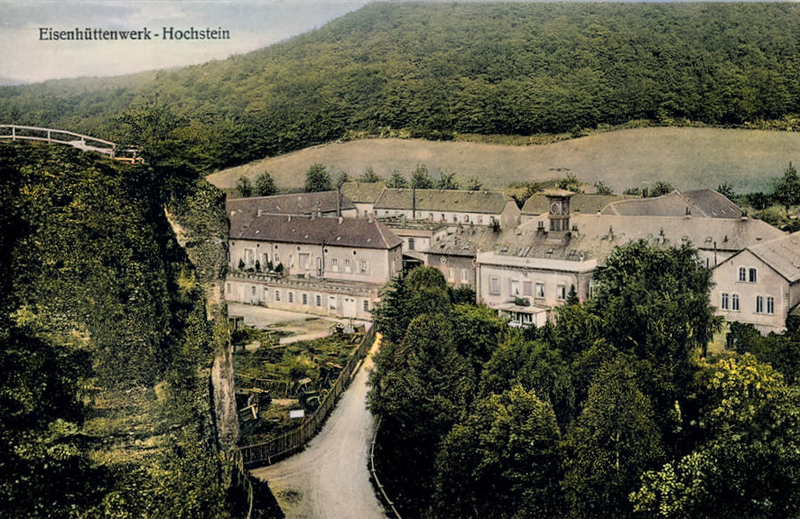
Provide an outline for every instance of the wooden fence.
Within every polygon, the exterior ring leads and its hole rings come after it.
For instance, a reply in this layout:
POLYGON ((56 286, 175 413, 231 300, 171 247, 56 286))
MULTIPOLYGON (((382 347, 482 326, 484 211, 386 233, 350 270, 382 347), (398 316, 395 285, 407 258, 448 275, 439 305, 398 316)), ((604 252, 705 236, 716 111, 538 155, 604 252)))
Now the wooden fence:
POLYGON ((339 376, 322 401, 319 407, 313 414, 309 415, 299 427, 285 434, 267 442, 246 446, 240 448, 244 465, 250 468, 257 466, 270 464, 301 449, 318 431, 334 407, 338 398, 347 388, 350 382, 352 375, 373 344, 375 336, 375 329, 373 325, 367 332, 359 345, 344 367, 339 376))

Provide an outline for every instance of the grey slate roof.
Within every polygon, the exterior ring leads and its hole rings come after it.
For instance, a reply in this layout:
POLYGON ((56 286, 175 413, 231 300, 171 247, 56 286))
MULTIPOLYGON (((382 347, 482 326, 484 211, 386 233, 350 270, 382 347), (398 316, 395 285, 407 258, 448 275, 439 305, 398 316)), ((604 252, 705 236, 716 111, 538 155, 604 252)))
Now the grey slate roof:
POLYGON ((711 190, 698 190, 681 193, 676 191, 659 197, 651 198, 640 198, 629 200, 611 202, 601 213, 611 215, 642 216, 683 216, 689 213, 694 217, 721 218, 740 218, 743 214, 741 209, 723 195, 711 190))
POLYGON ((431 212, 464 212, 497 215, 502 213, 508 201, 513 200, 503 193, 491 191, 435 190, 386 188, 375 203, 374 208, 379 209, 412 210, 414 191, 416 192, 416 210, 431 212))
MULTIPOLYGON (((263 197, 256 197, 232 199, 227 199, 226 206, 229 214, 238 213, 254 215, 258 214, 259 210, 263 213, 290 215, 308 215, 320 213, 335 213, 337 209, 337 191, 326 191, 324 192, 288 194, 263 197)), ((354 203, 343 195, 340 201, 340 210, 355 209, 354 203)))
POLYGON ((258 241, 339 246, 375 249, 392 249, 401 245, 402 241, 387 227, 375 220, 350 218, 316 218, 301 216, 291 216, 262 214, 261 216, 231 216, 231 240, 240 239, 258 241))
POLYGON ((763 243, 749 247, 748 250, 767 264, 787 280, 791 284, 800 280, 800 231, 763 243))
POLYGON ((593 214, 571 215, 570 224, 573 230, 569 239, 557 240, 554 233, 544 234, 537 229, 540 221, 548 228, 547 219, 545 215, 522 224, 515 229, 507 229, 495 234, 490 228, 466 227, 449 234, 437 243, 432 243, 428 252, 466 256, 474 253, 476 249, 510 256, 573 260, 592 258, 603 261, 616 247, 638 239, 648 239, 680 246, 684 241, 699 249, 738 252, 750 246, 785 236, 783 232, 760 220, 748 219, 729 219, 670 217, 633 218, 628 216, 593 214))
POLYGON ((342 193, 354 203, 375 203, 385 188, 385 184, 383 182, 371 183, 345 182, 341 189, 342 193))

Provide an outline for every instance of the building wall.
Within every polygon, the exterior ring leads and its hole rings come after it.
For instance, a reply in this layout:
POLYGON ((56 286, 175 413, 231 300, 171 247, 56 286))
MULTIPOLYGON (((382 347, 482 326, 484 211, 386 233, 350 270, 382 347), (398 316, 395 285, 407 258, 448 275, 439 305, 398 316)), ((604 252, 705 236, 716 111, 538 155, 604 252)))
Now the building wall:
POLYGON ((327 316, 368 320, 372 318, 371 312, 379 300, 377 288, 369 290, 361 290, 354 294, 341 293, 313 283, 288 283, 281 280, 269 280, 256 276, 248 279, 231 276, 225 282, 226 300, 284 310, 327 316))
POLYGON ((269 260, 275 265, 281 262, 287 275, 332 279, 336 280, 384 283, 391 279, 402 267, 402 251, 399 245, 392 250, 343 247, 328 245, 264 242, 245 240, 237 240, 230 243, 230 267, 238 270, 240 260, 244 262, 245 268, 254 268, 256 259, 263 270, 269 260))
POLYGON ((478 301, 489 304, 499 304, 511 301, 516 297, 527 299, 534 305, 552 307, 563 305, 568 296, 571 286, 575 286, 580 301, 588 300, 591 277, 591 272, 574 272, 539 269, 534 265, 523 269, 517 267, 478 263, 477 269, 478 291, 478 301))
POLYGON ((459 256, 435 254, 427 253, 427 266, 435 267, 441 271, 448 283, 456 287, 465 286, 469 286, 475 290, 476 284, 476 271, 474 261, 475 258, 470 256, 459 256))
POLYGON ((450 224, 461 224, 490 225, 495 221, 500 221, 501 214, 488 214, 467 212, 463 212, 420 210, 416 210, 416 217, 412 216, 414 212, 410 209, 374 209, 375 217, 382 218, 396 216, 404 216, 410 220, 428 220, 436 222, 442 222, 450 224))
POLYGON ((800 284, 789 285, 788 281, 753 254, 746 250, 718 266, 713 272, 714 286, 711 293, 711 304, 717 309, 716 313, 727 320, 753 324, 764 334, 774 331, 779 333, 783 331, 788 312, 800 299, 800 284), (745 281, 740 281, 739 269, 744 268, 745 281), (751 281, 750 272, 755 268, 755 281, 751 281), (738 298, 738 309, 735 308, 734 295, 738 298), (761 299, 760 309, 757 297, 761 299), (768 298, 772 299, 771 305, 768 298))

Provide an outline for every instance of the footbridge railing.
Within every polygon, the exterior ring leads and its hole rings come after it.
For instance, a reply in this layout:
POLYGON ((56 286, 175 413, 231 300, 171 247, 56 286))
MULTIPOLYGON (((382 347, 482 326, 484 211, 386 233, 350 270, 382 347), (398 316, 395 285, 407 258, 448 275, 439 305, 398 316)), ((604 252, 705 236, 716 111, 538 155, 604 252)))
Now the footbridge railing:
POLYGON ((144 162, 143 158, 139 156, 140 150, 135 148, 120 149, 116 143, 101 139, 64 130, 16 125, 0 125, 0 139, 13 140, 27 140, 68 145, 86 151, 91 151, 107 155, 113 159, 131 164, 144 162))

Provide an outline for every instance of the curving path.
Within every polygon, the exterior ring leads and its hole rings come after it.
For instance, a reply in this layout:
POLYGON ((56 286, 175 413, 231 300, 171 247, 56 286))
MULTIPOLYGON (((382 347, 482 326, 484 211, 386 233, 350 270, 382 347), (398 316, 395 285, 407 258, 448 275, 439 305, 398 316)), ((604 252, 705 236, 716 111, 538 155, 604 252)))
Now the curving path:
POLYGON ((304 451, 271 466, 252 470, 253 475, 268 482, 287 519, 386 519, 385 514, 369 480, 368 461, 368 452, 374 429, 373 419, 366 407, 368 369, 372 366, 371 354, 377 350, 380 341, 377 337, 372 349, 319 434, 311 440, 304 451))

